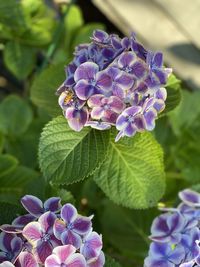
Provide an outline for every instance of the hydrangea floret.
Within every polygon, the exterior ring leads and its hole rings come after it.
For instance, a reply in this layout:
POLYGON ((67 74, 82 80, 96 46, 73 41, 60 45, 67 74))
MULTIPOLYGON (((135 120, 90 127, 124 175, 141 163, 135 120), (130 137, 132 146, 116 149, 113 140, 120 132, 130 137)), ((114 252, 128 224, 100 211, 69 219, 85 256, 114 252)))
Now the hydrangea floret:
POLYGON ((194 267, 200 266, 200 198, 200 194, 190 189, 185 189, 179 193, 179 197, 182 201, 177 208, 162 208, 161 210, 166 212, 155 218, 152 224, 150 238, 152 242, 150 246, 149 253, 144 263, 144 267, 194 267))
POLYGON ((59 98, 58 102, 69 125, 74 131, 79 131, 85 126, 89 126, 96 129, 103 130, 109 129, 113 125, 118 131, 116 141, 125 136, 133 136, 138 132, 149 131, 153 130, 159 113, 163 111, 165 107, 165 102, 167 95, 166 90, 164 87, 172 70, 163 66, 163 56, 161 52, 154 53, 145 49, 142 45, 137 42, 134 33, 129 37, 120 38, 117 34, 108 34, 101 30, 94 30, 90 43, 80 45, 75 48, 74 59, 70 62, 66 68, 66 79, 57 91, 59 98))
POLYGON ((0 267, 42 267, 40 266, 51 267, 104 267, 105 259, 102 249, 102 236, 95 232, 92 227, 92 220, 93 216, 86 217, 78 214, 77 209, 71 204, 67 203, 62 206, 60 198, 54 197, 50 198, 43 203, 39 198, 31 195, 27 195, 21 198, 21 203, 28 213, 29 214, 22 215, 13 220, 12 225, 6 224, 0 226, 0 267))

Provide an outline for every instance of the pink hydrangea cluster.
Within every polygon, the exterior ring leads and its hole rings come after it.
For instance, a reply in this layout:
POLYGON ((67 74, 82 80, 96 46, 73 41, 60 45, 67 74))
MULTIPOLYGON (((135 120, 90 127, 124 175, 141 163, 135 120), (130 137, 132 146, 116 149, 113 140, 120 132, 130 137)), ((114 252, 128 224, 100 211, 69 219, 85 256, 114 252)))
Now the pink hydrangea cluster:
POLYGON ((30 195, 26 195, 21 200, 22 205, 29 213, 16 218, 11 225, 7 224, 1 225, 0 242, 0 267, 37 267, 41 266, 50 267, 103 267, 105 262, 104 254, 102 251, 102 237, 92 229, 92 220, 93 216, 88 217, 79 215, 75 207, 69 203, 61 206, 60 198, 54 197, 50 198, 43 204, 41 200, 34 196, 30 195))

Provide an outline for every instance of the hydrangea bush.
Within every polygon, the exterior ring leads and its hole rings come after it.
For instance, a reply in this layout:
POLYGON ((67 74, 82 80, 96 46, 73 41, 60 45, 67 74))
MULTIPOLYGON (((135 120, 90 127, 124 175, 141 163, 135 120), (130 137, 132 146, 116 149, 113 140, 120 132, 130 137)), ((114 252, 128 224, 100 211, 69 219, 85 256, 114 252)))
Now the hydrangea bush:
POLYGON ((165 213, 157 217, 153 222, 151 228, 151 234, 150 238, 152 241, 150 248, 148 257, 145 260, 144 267, 189 267, 200 266, 200 231, 199 227, 200 223, 200 194, 194 191, 189 189, 185 189, 179 193, 179 197, 182 201, 177 208, 161 208, 165 213))
POLYGON ((104 254, 102 251, 102 237, 92 229, 92 220, 93 216, 88 217, 79 215, 76 209, 73 205, 68 203, 62 206, 61 203, 61 199, 57 197, 52 197, 47 200, 43 204, 41 200, 34 196, 30 195, 26 195, 21 199, 21 203, 28 213, 15 218, 11 225, 5 224, 0 226, 1 231, 0 236, 0 266, 5 267, 13 266, 20 267, 37 267, 41 266, 50 267, 103 267, 105 262, 104 254))
POLYGON ((114 34, 109 35, 105 32, 101 30, 95 30, 91 38, 92 42, 88 44, 81 44, 76 47, 73 60, 66 68, 66 74, 67 78, 57 91, 59 95, 59 104, 63 110, 64 115, 68 121, 70 127, 75 131, 79 131, 85 126, 90 126, 95 129, 102 130, 108 129, 112 126, 116 127, 118 133, 115 139, 117 141, 124 136, 133 136, 136 132, 151 131, 155 128, 155 121, 159 113, 163 111, 165 107, 165 102, 167 95, 165 87, 171 69, 163 67, 163 55, 159 52, 155 53, 148 51, 140 44, 137 41, 134 34, 129 37, 119 38, 119 36, 114 34))

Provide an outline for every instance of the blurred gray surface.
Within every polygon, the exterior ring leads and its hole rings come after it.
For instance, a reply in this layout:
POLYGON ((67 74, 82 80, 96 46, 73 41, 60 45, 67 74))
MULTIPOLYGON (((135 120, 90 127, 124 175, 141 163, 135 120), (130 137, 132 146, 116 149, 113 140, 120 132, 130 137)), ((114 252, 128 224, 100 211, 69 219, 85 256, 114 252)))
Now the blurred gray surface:
POLYGON ((173 68, 175 73, 188 84, 189 87, 193 89, 200 89, 200 0, 128 0, 93 0, 94 4, 125 34, 129 35, 131 31, 134 31, 141 42, 151 50, 162 51, 164 54, 165 63, 173 68))

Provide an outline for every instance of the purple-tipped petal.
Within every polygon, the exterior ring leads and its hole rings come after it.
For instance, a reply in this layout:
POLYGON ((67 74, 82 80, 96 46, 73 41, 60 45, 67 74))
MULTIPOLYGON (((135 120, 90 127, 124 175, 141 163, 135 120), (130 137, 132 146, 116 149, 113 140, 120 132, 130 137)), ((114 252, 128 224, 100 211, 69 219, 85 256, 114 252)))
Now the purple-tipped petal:
POLYGON ((96 76, 97 85, 100 89, 105 90, 111 88, 112 82, 112 81, 109 75, 107 74, 103 71, 99 72, 98 72, 96 76))
POLYGON ((57 217, 56 216, 53 212, 47 211, 49 212, 47 212, 40 216, 38 221, 41 227, 43 232, 46 232, 44 233, 51 231, 49 230, 53 229, 53 226, 55 221, 57 217))
POLYGON ((69 267, 84 267, 88 266, 86 264, 85 258, 83 257, 84 256, 78 253, 76 253, 74 254, 68 258, 68 260, 66 262, 66 266, 69 267))
POLYGON ((92 233, 89 233, 80 249, 81 255, 82 253, 87 260, 93 258, 97 258, 100 254, 102 247, 102 237, 95 232, 90 232, 92 233))
POLYGON ((93 33, 93 38, 91 38, 92 40, 102 43, 104 43, 108 40, 109 36, 105 31, 101 30, 95 30, 93 33))
POLYGON ((77 210, 73 205, 69 204, 66 204, 62 207, 61 212, 61 218, 68 223, 70 223, 74 221, 77 217, 78 213, 77 214, 77 210))
POLYGON ((61 240, 64 245, 69 245, 69 244, 74 246, 75 247, 77 248, 75 249, 79 249, 82 243, 82 239, 81 239, 80 235, 79 235, 76 233, 70 230, 67 230, 61 234, 61 240))
POLYGON ((53 247, 52 246, 50 243, 50 242, 43 241, 39 241, 37 244, 37 246, 33 248, 33 254, 34 254, 36 259, 38 263, 43 264, 44 264, 45 261, 48 256, 52 254, 53 247))
POLYGON ((137 131, 136 125, 135 127, 133 124, 128 124, 126 128, 124 130, 124 134, 129 137, 133 136, 133 134, 134 136, 137 131))
POLYGON ((161 52, 157 52, 156 54, 155 52, 153 59, 153 63, 156 67, 161 68, 163 63, 163 54, 161 52))
POLYGON ((123 54, 119 57, 118 62, 119 67, 122 68, 132 65, 135 60, 135 56, 133 52, 123 52, 125 53, 121 53, 123 54))
POLYGON ((45 211, 47 211, 56 212, 60 210, 62 206, 61 205, 61 199, 58 197, 52 197, 50 198, 44 202, 44 207, 45 211))
POLYGON ((28 224, 24 227, 24 228, 22 233, 25 238, 32 244, 34 245, 35 244, 41 239, 42 235, 42 231, 41 226, 39 222, 32 222, 28 224))
POLYGON ((43 205, 42 201, 38 198, 34 196, 30 195, 25 195, 23 198, 22 196, 21 203, 26 210, 31 214, 36 217, 39 217, 43 212, 43 205))
POLYGON ((145 127, 147 130, 152 131, 155 127, 155 120, 157 116, 157 114, 155 110, 153 109, 148 110, 147 113, 146 111, 144 115, 145 127))
POLYGON ((74 74, 74 78, 75 82, 77 82, 83 79, 86 80, 95 79, 96 73, 97 73, 99 69, 98 65, 92 62, 86 62, 82 64, 76 69, 76 70, 74 74))
POLYGON ((183 202, 189 206, 194 207, 200 207, 200 194, 190 189, 186 189, 180 192, 179 193, 179 197, 183 202))
POLYGON ((105 257, 103 252, 101 250, 100 256, 99 254, 98 258, 94 258, 89 260, 88 262, 87 260, 87 266, 90 267, 103 267, 105 263, 105 257))
POLYGON ((12 239, 16 236, 13 234, 1 232, 0 235, 0 247, 2 251, 11 251, 11 243, 12 239))
POLYGON ((94 107, 91 112, 91 116, 93 119, 100 120, 104 115, 104 109, 101 107, 94 107))
POLYGON ((102 102, 101 104, 101 101, 104 96, 105 95, 100 94, 96 94, 96 95, 91 96, 88 100, 87 102, 88 106, 92 108, 95 107, 101 106, 102 102))
POLYGON ((127 90, 131 88, 133 86, 134 82, 135 82, 133 77, 125 72, 121 72, 116 79, 115 82, 119 84, 122 89, 127 90))
POLYGON ((135 106, 127 108, 123 111, 123 113, 124 115, 129 116, 129 115, 134 116, 142 111, 142 108, 139 106, 135 106))
POLYGON ((133 74, 138 78, 143 78, 144 76, 147 72, 147 71, 146 67, 142 61, 137 61, 137 62, 133 64, 132 69, 132 74, 133 74))
POLYGON ((30 222, 34 221, 36 219, 35 216, 34 216, 30 214, 26 214, 21 216, 20 216, 13 220, 12 225, 14 226, 23 228, 25 226, 30 222))
POLYGON ((89 84, 88 81, 82 80, 80 80, 75 86, 75 90, 78 97, 79 98, 82 100, 86 100, 91 96, 98 93, 96 87, 95 88, 96 82, 93 86, 93 84, 89 84))
POLYGON ((111 96, 109 99, 108 105, 109 103, 111 110, 117 113, 121 113, 123 110, 125 105, 124 105, 123 101, 119 98, 115 96, 111 96))
POLYGON ((67 109, 65 113, 65 117, 67 118, 69 126, 74 130, 79 132, 83 128, 86 123, 88 119, 88 110, 85 108, 80 109, 82 110, 78 110, 73 107, 71 107, 67 109))
POLYGON ((60 240, 61 239, 61 235, 65 230, 66 232, 66 224, 63 220, 59 219, 56 219, 54 223, 53 230, 55 237, 60 240))
POLYGON ((81 235, 84 235, 88 233, 91 229, 92 225, 91 218, 82 216, 79 215, 77 219, 73 222, 73 230, 77 233, 81 235))
POLYGON ((22 249, 22 239, 19 237, 17 236, 13 238, 10 245, 11 245, 11 251, 15 252, 16 255, 18 255, 22 249))
POLYGON ((28 252, 21 252, 18 258, 18 260, 17 260, 20 265, 20 267, 39 267, 39 266, 36 260, 32 254, 28 252))

